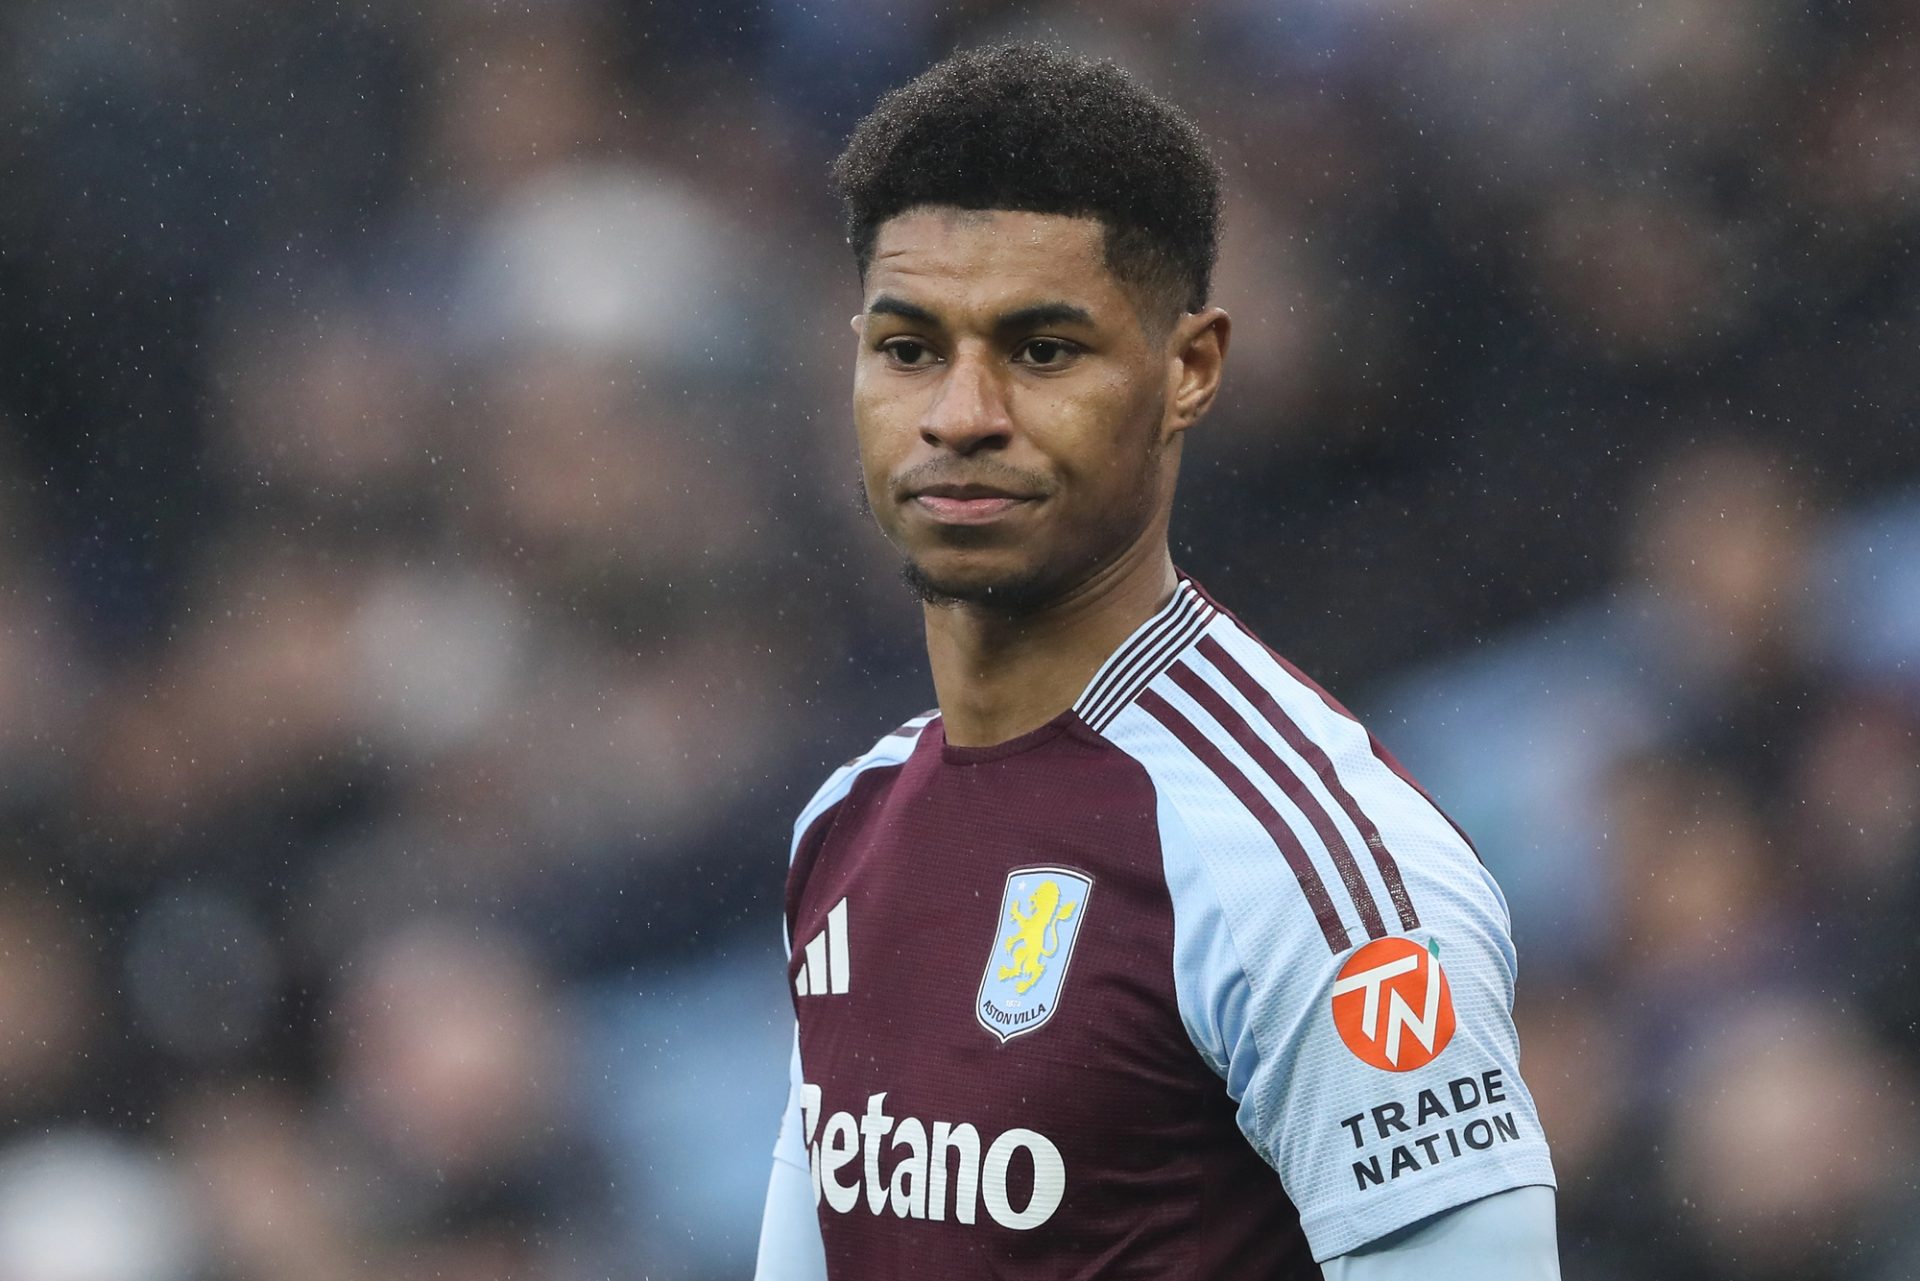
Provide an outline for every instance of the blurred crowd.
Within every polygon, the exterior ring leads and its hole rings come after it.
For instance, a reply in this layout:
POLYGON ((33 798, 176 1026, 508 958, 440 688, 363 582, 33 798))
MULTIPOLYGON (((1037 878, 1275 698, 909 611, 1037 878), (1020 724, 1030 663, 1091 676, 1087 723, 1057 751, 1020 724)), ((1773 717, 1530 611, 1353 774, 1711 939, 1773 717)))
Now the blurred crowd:
POLYGON ((1520 947, 1522 1061, 1555 1147, 1568 1281, 1894 1281, 1919 1275, 1920 555, 1920 23, 1905 0, 1259 0, 889 4, 874 0, 720 0, 685 7, 592 0, 11 0, 0 13, 0 1269, 7 1281, 563 1281, 740 1276, 749 1265, 790 1040, 778 917, 789 822, 825 771, 931 700, 913 606, 858 506, 846 393, 856 284, 824 168, 871 101, 958 44, 1039 35, 1118 60, 1190 109, 1216 144, 1229 186, 1217 296, 1237 320, 1226 394, 1188 452, 1176 558, 1271 641, 1353 704, 1471 834, 1507 890, 1520 947))

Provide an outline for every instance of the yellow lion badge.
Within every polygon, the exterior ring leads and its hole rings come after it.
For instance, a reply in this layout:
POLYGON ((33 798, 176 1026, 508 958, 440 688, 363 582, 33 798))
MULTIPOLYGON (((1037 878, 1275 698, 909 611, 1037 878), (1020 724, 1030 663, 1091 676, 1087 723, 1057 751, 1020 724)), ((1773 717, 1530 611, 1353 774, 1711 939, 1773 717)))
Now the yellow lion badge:
POLYGON ((1009 906, 1009 915, 1017 928, 1004 940, 1003 949, 1012 954, 1012 963, 999 967, 999 979, 1015 979, 1015 992, 1024 994, 1036 984, 1044 974, 1047 960, 1056 954, 1059 946, 1057 924, 1070 919, 1077 904, 1072 901, 1061 904, 1061 891, 1056 881, 1048 880, 1042 882, 1027 901, 1027 910, 1023 912, 1018 901, 1009 906))
POLYGON ((1083 919, 1092 879, 1083 874, 1054 866, 1018 869, 1008 875, 999 919, 1012 929, 998 936, 982 980, 976 1013, 981 1024, 1003 1041, 1040 1027, 1057 1007, 1068 962, 1083 919))

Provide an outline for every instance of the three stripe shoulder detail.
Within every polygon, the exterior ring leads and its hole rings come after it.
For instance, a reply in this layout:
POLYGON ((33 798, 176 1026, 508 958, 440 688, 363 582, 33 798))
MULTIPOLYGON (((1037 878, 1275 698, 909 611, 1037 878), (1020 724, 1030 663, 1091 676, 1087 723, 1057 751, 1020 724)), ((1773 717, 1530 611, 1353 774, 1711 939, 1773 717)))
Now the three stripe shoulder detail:
POLYGON ((1166 678, 1201 714, 1196 716, 1153 689, 1141 692, 1135 700, 1252 815, 1284 858, 1332 951, 1338 954, 1350 946, 1342 915, 1307 846, 1269 797, 1276 789, 1306 821, 1368 938, 1381 938, 1390 930, 1352 842, 1333 814, 1343 815, 1372 865, 1398 929, 1411 932, 1421 925, 1397 863, 1378 827, 1348 787, 1325 748, 1306 732, 1269 687, 1210 633, 1167 669, 1166 678), (1273 737, 1285 746, 1292 759, 1275 748, 1273 737))
POLYGON ((1182 579, 1172 598, 1109 657, 1075 703, 1072 710, 1096 733, 1103 732, 1116 716, 1149 687, 1205 629, 1218 612, 1190 579, 1182 579))

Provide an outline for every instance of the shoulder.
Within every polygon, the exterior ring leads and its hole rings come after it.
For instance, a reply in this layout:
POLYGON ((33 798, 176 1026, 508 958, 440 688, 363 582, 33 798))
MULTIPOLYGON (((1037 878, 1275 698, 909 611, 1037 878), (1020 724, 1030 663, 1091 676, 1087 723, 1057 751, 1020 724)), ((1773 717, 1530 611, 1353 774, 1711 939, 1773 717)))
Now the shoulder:
POLYGON ((789 854, 790 862, 808 831, 847 796, 861 776, 874 770, 902 765, 912 753, 923 731, 938 715, 938 709, 930 709, 910 719, 887 733, 865 751, 849 760, 832 772, 812 795, 795 820, 789 854))
POLYGON ((1335 954, 1370 938, 1421 929, 1423 912, 1468 902, 1504 926, 1505 905, 1469 843, 1383 746, 1339 702, 1265 644, 1234 616, 1215 604, 1203 625, 1104 721, 1101 734, 1147 769, 1158 793, 1169 860, 1191 861, 1215 892, 1233 900, 1255 894, 1268 903, 1286 901, 1335 954))

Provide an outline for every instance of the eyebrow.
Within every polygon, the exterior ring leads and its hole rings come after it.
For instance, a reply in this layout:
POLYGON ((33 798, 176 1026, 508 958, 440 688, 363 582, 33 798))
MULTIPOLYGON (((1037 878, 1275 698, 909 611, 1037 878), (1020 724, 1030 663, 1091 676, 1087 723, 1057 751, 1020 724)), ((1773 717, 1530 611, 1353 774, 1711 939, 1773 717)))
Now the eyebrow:
POLYGON ((1067 324, 1094 325, 1093 316, 1084 308, 1065 302, 1048 302, 1025 307, 1002 315, 994 320, 995 333, 1002 333, 1067 324))
POLYGON ((926 326, 937 328, 941 325, 934 313, 922 307, 891 295, 882 294, 876 297, 866 310, 869 316, 892 315, 926 326))
MULTIPOLYGON (((1010 311, 995 318, 992 327, 996 335, 1062 324, 1095 325, 1093 315, 1082 307, 1061 300, 1035 304, 1010 311)), ((892 295, 882 294, 875 298, 866 310, 869 316, 891 315, 932 328, 943 328, 940 318, 927 308, 892 295)))

